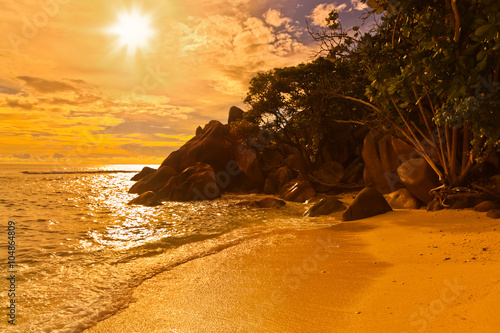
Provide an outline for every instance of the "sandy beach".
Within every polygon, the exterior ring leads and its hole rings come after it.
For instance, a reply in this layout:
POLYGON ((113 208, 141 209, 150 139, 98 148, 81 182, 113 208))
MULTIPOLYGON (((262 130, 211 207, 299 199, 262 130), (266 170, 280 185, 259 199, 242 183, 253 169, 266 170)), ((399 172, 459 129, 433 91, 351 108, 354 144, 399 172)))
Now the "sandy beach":
POLYGON ((86 331, 90 333, 105 332, 409 332, 498 332, 500 303, 500 221, 487 218, 485 214, 467 210, 457 211, 447 210, 435 212, 401 210, 362 220, 343 223, 329 228, 301 231, 285 231, 247 241, 212 255, 194 260, 158 275, 139 286, 134 293, 134 302, 127 308, 86 331))

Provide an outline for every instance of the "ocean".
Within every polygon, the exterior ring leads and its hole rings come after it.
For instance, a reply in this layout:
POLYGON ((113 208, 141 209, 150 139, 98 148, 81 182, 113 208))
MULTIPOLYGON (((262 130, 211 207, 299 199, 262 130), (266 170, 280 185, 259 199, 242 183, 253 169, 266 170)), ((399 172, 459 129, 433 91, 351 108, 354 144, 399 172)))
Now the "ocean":
POLYGON ((132 291, 145 280, 188 261, 215 253, 246 240, 286 229, 297 230, 326 227, 338 223, 333 217, 310 218, 301 216, 309 205, 289 202, 280 209, 265 209, 236 206, 239 201, 259 199, 266 196, 253 194, 226 194, 214 201, 194 202, 167 202, 157 207, 130 206, 126 203, 137 195, 127 194, 133 182, 129 179, 145 165, 68 166, 62 165, 16 165, 2 164, 0 169, 0 255, 2 262, 0 285, 0 299, 1 309, 0 332, 80 332, 133 303, 132 291), (8 266, 8 237, 9 225, 15 224, 15 253, 12 267, 8 266), (10 300, 15 298, 15 325, 9 324, 10 300), (13 282, 15 297, 9 296, 13 282), (15 283, 8 279, 15 274, 15 283))

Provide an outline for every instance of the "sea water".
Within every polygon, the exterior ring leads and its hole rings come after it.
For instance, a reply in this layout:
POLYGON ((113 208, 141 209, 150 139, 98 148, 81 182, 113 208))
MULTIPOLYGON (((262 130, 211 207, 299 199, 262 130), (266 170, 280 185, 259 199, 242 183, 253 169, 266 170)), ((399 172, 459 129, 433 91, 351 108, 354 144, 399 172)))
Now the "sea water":
POLYGON ((306 229, 323 227, 338 223, 333 217, 309 218, 301 216, 309 205, 288 202, 284 208, 264 209, 236 206, 239 201, 260 199, 264 196, 227 194, 214 201, 192 202, 167 202, 157 207, 130 206, 126 203, 137 195, 127 194, 133 182, 129 179, 144 166, 140 165, 75 166, 39 165, 0 165, 0 255, 2 266, 0 284, 0 332, 79 332, 112 315, 134 301, 132 294, 134 289, 145 280, 188 261, 215 253, 245 240, 274 232, 279 229, 306 229), (9 324, 9 289, 11 285, 8 264, 8 221, 15 223, 15 325, 9 324))

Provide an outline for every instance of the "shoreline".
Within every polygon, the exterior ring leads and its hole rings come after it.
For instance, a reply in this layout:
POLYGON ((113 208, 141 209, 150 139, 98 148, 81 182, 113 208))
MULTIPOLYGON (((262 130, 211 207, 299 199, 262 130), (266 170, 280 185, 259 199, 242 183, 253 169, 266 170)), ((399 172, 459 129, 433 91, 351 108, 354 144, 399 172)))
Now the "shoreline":
POLYGON ((147 280, 134 291, 135 302, 125 309, 97 324, 84 332, 233 332, 432 332, 454 331, 463 332, 495 332, 500 323, 497 313, 500 308, 500 261, 500 221, 487 218, 484 214, 468 210, 457 211, 447 210, 435 212, 399 210, 367 219, 342 223, 328 228, 302 231, 282 232, 247 241, 209 256, 193 260, 147 280))

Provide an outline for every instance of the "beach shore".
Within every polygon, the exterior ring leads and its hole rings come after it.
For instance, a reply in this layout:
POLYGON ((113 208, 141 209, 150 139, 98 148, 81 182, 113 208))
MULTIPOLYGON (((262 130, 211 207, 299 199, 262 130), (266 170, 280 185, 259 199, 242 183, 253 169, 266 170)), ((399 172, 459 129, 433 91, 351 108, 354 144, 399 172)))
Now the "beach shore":
POLYGON ((134 293, 135 301, 127 308, 86 331, 90 333, 105 332, 407 332, 497 332, 500 324, 500 221, 470 210, 429 212, 418 210, 414 211, 396 211, 364 220, 343 223, 329 228, 300 231, 284 231, 247 241, 214 254, 191 261, 158 275, 139 286, 134 293))

